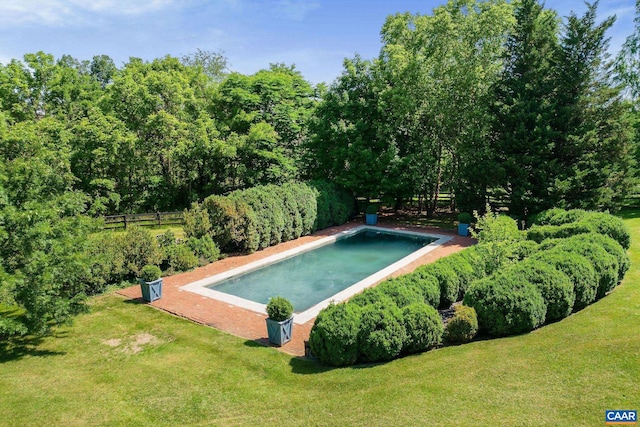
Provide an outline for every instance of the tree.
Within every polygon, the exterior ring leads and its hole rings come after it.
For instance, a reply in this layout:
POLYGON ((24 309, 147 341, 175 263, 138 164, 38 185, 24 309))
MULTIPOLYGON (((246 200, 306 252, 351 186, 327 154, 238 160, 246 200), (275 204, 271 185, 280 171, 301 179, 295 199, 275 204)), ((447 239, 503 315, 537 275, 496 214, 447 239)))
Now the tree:
POLYGON ((556 76, 556 128, 558 132, 553 151, 553 155, 560 168, 553 184, 560 205, 570 208, 597 209, 617 209, 633 187, 631 181, 630 133, 625 118, 627 108, 621 97, 620 89, 610 84, 612 65, 607 56, 608 40, 604 35, 614 22, 616 17, 609 17, 597 25, 596 20, 597 2, 587 5, 587 10, 581 18, 572 13, 568 18, 558 53, 556 76))
POLYGON ((308 153, 307 163, 313 177, 330 179, 356 194, 366 197, 375 197, 392 191, 392 183, 398 180, 398 172, 394 168, 393 162, 396 156, 396 149, 392 141, 384 137, 387 120, 380 106, 380 88, 375 63, 363 60, 357 55, 354 59, 345 59, 343 73, 324 95, 309 125, 311 135, 307 144, 308 153))
POLYGON ((498 155, 502 185, 507 195, 510 214, 521 216, 540 211, 552 206, 556 203, 552 189, 553 180, 558 174, 559 165, 554 156, 554 142, 559 135, 552 125, 555 116, 556 94, 553 76, 558 47, 557 37, 559 20, 554 12, 547 10, 536 0, 523 0, 515 10, 516 25, 507 38, 504 69, 499 80, 494 86, 494 103, 492 110, 493 145, 498 155))
MULTIPOLYGON (((500 57, 506 33, 512 24, 512 7, 505 1, 492 1, 456 0, 435 9, 432 15, 399 14, 388 18, 382 30, 383 46, 380 57, 380 64, 387 83, 381 96, 386 116, 391 123, 387 128, 396 130, 393 138, 397 144, 402 174, 400 181, 409 187, 402 192, 414 191, 426 198, 428 215, 435 211, 442 186, 455 189, 461 200, 466 197, 467 205, 471 202, 469 193, 476 187, 482 195, 489 183, 491 167, 482 166, 482 173, 473 169, 481 160, 485 166, 491 159, 483 156, 491 152, 486 148, 488 115, 486 98, 492 84, 497 78, 501 63, 500 57)), ((484 201, 481 195, 479 203, 483 207, 484 201)))

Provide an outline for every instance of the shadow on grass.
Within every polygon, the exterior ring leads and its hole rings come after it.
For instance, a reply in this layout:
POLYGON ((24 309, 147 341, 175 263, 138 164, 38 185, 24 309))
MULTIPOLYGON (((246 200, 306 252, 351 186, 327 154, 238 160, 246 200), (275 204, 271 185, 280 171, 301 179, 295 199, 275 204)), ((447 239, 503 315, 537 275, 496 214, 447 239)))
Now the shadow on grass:
POLYGON ((624 219, 631 219, 640 218, 640 207, 626 207, 616 214, 616 216, 618 216, 624 219))
MULTIPOLYGON (((66 354, 62 352, 51 351, 38 348, 42 343, 45 337, 28 336, 30 337, 25 337, 13 338, 9 340, 0 342, 0 364, 21 359, 26 356, 37 357, 43 357, 60 356, 66 354)), ((65 334, 55 334, 56 338, 63 338, 65 334)))

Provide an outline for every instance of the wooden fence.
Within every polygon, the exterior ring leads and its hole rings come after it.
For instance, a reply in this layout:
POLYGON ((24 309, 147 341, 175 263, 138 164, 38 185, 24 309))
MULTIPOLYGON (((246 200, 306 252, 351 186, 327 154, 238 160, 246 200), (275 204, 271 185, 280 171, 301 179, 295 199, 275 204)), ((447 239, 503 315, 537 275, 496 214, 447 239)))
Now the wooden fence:
POLYGON ((183 225, 183 211, 178 211, 176 212, 164 212, 135 214, 113 215, 103 217, 105 222, 104 229, 118 229, 122 228, 126 229, 129 225, 134 225, 146 227, 158 227, 176 225, 183 225))

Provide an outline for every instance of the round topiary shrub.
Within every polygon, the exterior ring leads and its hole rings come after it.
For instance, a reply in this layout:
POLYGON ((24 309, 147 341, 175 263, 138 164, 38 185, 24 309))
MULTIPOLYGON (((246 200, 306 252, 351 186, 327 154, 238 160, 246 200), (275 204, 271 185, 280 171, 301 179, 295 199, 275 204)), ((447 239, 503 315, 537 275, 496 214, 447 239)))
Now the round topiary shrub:
POLYGON ((403 277, 408 287, 414 288, 423 297, 423 301, 435 308, 439 307, 440 299, 440 286, 437 278, 420 268, 410 274, 403 276, 403 277))
POLYGON ((618 263, 618 282, 623 279, 630 266, 630 260, 626 252, 620 244, 615 240, 607 235, 596 233, 591 233, 584 236, 585 240, 601 246, 611 255, 615 257, 618 263))
POLYGON ((478 323, 476 311, 473 307, 469 307, 462 305, 457 305, 455 308, 455 313, 454 315, 445 326, 444 334, 444 338, 447 342, 456 344, 469 342, 474 338, 478 331, 478 323))
POLYGON ((369 305, 374 304, 382 299, 389 299, 389 296, 384 294, 379 287, 375 287, 371 288, 366 288, 360 293, 356 295, 349 299, 349 303, 364 307, 369 305))
POLYGON ((427 273, 435 277, 438 281, 440 288, 440 296, 439 307, 448 308, 453 302, 457 301, 459 290, 459 280, 458 276, 451 266, 441 261, 437 261, 422 267, 420 273, 427 273))
POLYGON ((464 305, 473 307, 477 313, 479 328, 494 336, 503 336, 527 332, 536 328, 544 323, 546 312, 546 305, 539 289, 534 285, 512 274, 504 273, 474 282, 467 291, 464 300, 464 305))
POLYGON ((270 299, 266 307, 266 310, 269 318, 277 322, 281 322, 288 319, 292 316, 293 312, 293 306, 291 302, 287 299, 281 296, 277 296, 270 299))
POLYGON ((536 254, 531 258, 540 260, 551 265, 568 276, 574 287, 575 299, 573 311, 577 311, 582 309, 594 301, 596 297, 598 286, 598 280, 597 275, 590 261, 581 254, 568 252, 556 248, 551 250, 543 251, 536 254))
POLYGON ((146 282, 152 282, 161 278, 162 271, 158 266, 154 265, 145 265, 141 270, 140 275, 140 279, 146 282))
POLYGON ((533 259, 529 259, 516 264, 509 269, 509 273, 535 285, 541 292, 547 306, 546 317, 546 322, 552 322, 560 320, 571 313, 575 300, 575 293, 573 284, 567 275, 542 260, 533 259))
POLYGON ((462 299, 468 287, 473 280, 475 280, 475 273, 473 268, 465 258, 456 253, 442 259, 441 262, 449 266, 456 273, 458 280, 458 294, 455 301, 457 301, 462 299))
POLYGON ((631 239, 631 235, 629 230, 622 219, 607 213, 593 212, 589 212, 583 219, 583 221, 588 223, 598 233, 609 236, 615 240, 622 246, 624 250, 629 250, 631 239))
POLYGON ((309 343, 311 351, 322 363, 333 366, 345 366, 354 364, 358 358, 359 350, 358 343, 361 321, 361 309, 358 305, 346 303, 335 305, 330 305, 319 313, 310 332, 309 343))
POLYGON ((390 360, 399 355, 403 348, 406 338, 406 333, 401 310, 388 298, 362 308, 361 326, 360 333, 358 338, 361 360, 367 362, 372 362, 390 360))
POLYGON ((416 288, 410 285, 408 281, 402 277, 390 279, 383 282, 376 286, 378 290, 392 299, 399 308, 401 308, 414 303, 424 303, 423 298, 416 288))
POLYGON ((409 353, 413 353, 425 351, 438 345, 441 343, 444 329, 441 318, 437 310, 431 306, 424 303, 414 303, 403 308, 402 313, 406 335, 403 351, 409 353))
POLYGON ((601 298, 608 292, 615 287, 617 283, 619 267, 617 261, 614 256, 610 255, 602 246, 592 243, 583 235, 579 235, 567 239, 563 239, 558 243, 554 247, 564 251, 577 253, 586 257, 592 264, 598 276, 598 287, 597 298, 601 298))

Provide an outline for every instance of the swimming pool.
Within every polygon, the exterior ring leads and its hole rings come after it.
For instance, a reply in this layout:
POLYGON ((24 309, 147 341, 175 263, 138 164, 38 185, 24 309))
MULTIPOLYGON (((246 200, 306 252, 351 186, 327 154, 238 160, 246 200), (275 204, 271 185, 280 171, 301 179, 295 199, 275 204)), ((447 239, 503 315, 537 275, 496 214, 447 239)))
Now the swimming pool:
POLYGON ((452 238, 447 236, 388 229, 377 227, 360 226, 345 232, 339 233, 229 271, 183 286, 182 289, 210 297, 264 314, 266 305, 270 297, 281 295, 291 300, 296 311, 295 323, 305 323, 313 318, 332 301, 340 302, 374 284, 452 238))

